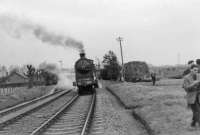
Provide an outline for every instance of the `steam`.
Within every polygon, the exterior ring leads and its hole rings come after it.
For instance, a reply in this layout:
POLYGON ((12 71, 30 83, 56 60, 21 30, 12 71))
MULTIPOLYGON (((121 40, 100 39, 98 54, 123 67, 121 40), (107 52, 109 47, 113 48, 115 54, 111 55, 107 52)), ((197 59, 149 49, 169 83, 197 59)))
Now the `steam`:
POLYGON ((54 74, 58 74, 60 71, 60 69, 58 68, 56 64, 43 62, 43 64, 42 62, 39 66, 39 69, 42 69, 46 71, 50 72, 54 74))
POLYGON ((28 20, 20 18, 19 17, 8 14, 0 14, 0 27, 1 31, 3 30, 9 35, 14 38, 21 38, 27 34, 27 33, 31 34, 37 38, 39 40, 44 43, 48 43, 48 44, 56 46, 69 47, 75 49, 79 51, 84 50, 84 46, 83 46, 82 42, 78 41, 71 37, 59 34, 57 34, 46 29, 44 26, 31 22, 28 20))
POLYGON ((63 74, 60 68, 58 68, 58 66, 56 64, 48 63, 45 62, 39 65, 39 69, 43 69, 44 70, 52 73, 57 75, 58 79, 58 82, 56 88, 63 89, 71 89, 73 88, 72 84, 72 80, 63 74))

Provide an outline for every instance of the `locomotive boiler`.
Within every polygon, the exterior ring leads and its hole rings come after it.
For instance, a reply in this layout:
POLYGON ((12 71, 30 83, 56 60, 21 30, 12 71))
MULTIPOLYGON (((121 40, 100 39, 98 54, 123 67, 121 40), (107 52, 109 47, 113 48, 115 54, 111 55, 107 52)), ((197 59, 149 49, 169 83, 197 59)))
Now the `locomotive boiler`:
POLYGON ((80 59, 76 61, 75 66, 75 79, 76 81, 74 85, 76 85, 78 87, 78 91, 79 95, 86 94, 91 94, 93 93, 95 88, 98 87, 98 84, 95 71, 95 67, 93 61, 94 60, 88 59, 85 57, 85 53, 82 51, 80 54, 80 59))

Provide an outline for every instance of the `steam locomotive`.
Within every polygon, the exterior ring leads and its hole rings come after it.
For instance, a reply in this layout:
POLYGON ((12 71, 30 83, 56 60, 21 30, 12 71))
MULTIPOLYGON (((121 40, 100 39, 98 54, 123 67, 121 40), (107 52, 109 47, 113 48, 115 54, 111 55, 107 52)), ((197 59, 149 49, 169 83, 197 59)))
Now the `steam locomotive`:
POLYGON ((75 77, 76 81, 73 85, 77 86, 78 87, 78 91, 79 95, 86 94, 91 94, 95 91, 93 90, 98 87, 98 82, 96 76, 95 67, 93 61, 94 60, 88 59, 85 57, 85 53, 82 51, 80 54, 80 59, 76 61, 75 66, 75 77))

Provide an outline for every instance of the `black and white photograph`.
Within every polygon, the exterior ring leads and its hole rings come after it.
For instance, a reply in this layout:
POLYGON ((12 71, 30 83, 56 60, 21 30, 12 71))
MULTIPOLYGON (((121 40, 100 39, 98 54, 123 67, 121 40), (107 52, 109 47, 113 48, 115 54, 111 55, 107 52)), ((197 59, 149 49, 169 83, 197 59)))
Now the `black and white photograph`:
POLYGON ((200 0, 195 0, 0 0, 0 135, 200 135, 200 0))

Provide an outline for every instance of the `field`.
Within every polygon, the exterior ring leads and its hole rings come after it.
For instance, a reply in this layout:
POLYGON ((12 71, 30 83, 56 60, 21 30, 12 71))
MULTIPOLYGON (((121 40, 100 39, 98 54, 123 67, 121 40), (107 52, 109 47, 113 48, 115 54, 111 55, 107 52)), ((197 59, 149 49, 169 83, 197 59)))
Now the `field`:
POLYGON ((10 107, 17 104, 33 99, 44 95, 50 92, 53 87, 54 86, 37 86, 39 87, 34 87, 30 89, 28 89, 25 87, 21 87, 20 89, 16 89, 16 90, 13 94, 7 95, 0 95, 0 110, 4 109, 5 108, 10 107))
POLYGON ((186 93, 182 87, 182 80, 172 80, 167 79, 165 80, 158 81, 156 86, 152 86, 151 82, 139 83, 126 83, 128 82, 112 84, 109 88, 117 95, 118 95, 121 100, 127 108, 132 109, 144 119, 150 126, 153 130, 156 135, 195 135, 200 134, 200 128, 192 129, 190 128, 190 124, 192 115, 191 110, 187 109, 186 101, 184 97, 186 93))
POLYGON ((57 85, 47 86, 37 86, 30 89, 29 89, 26 87, 16 87, 12 89, 0 89, 0 110, 4 109, 5 108, 10 107, 23 102, 31 100, 35 98, 40 97, 46 94, 52 93, 53 91, 51 90, 55 87, 59 89, 72 89, 72 83, 74 79, 74 74, 66 72, 62 72, 64 73, 59 74, 59 80, 57 85))

